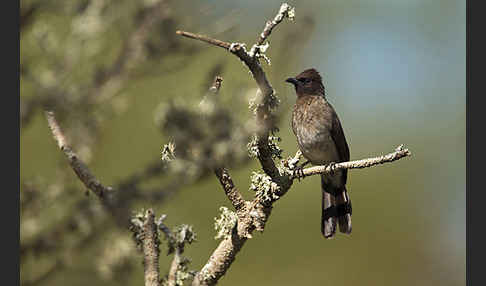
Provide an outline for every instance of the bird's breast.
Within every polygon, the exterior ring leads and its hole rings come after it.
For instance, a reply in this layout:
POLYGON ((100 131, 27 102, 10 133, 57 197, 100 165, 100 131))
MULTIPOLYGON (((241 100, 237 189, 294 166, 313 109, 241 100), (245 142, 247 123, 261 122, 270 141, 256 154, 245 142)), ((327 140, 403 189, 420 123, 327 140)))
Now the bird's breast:
POLYGON ((329 129, 322 121, 315 112, 310 112, 306 106, 302 105, 294 108, 292 123, 293 130, 296 136, 299 147, 305 158, 314 164, 325 164, 339 161, 339 156, 334 142, 329 129))

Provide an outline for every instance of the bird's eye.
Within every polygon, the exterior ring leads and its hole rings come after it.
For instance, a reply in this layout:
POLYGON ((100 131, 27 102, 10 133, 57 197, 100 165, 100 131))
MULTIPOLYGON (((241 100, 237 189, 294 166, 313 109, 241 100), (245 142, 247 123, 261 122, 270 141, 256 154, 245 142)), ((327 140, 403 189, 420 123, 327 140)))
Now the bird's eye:
POLYGON ((300 78, 299 81, 305 84, 311 82, 311 79, 307 78, 300 78))

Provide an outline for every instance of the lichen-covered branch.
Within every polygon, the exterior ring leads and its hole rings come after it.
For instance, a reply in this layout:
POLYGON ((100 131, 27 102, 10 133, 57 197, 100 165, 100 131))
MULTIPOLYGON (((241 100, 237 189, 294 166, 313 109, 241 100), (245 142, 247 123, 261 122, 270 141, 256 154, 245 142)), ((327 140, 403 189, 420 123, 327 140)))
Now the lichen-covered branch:
POLYGON ((302 174, 304 177, 319 174, 324 174, 343 169, 348 169, 365 168, 381 164, 392 162, 400 159, 404 157, 411 156, 411 152, 403 147, 403 145, 399 145, 395 150, 395 151, 386 155, 376 157, 353 161, 339 163, 328 165, 310 167, 302 170, 302 174))
MULTIPOLYGON (((253 231, 263 231, 266 222, 270 215, 273 204, 284 195, 290 188, 295 177, 289 169, 287 175, 282 176, 288 180, 281 179, 280 184, 275 183, 269 178, 265 178, 266 175, 258 174, 258 178, 252 181, 253 187, 258 193, 253 201, 245 203, 243 208, 238 212, 238 219, 235 230, 225 237, 213 253, 208 261, 193 281, 193 285, 215 285, 218 281, 226 272, 234 260, 236 255, 241 249, 245 242, 250 238, 253 231)), ((304 176, 308 176, 327 173, 337 170, 344 169, 365 168, 385 163, 392 162, 411 155, 409 150, 401 145, 392 153, 382 156, 353 161, 338 163, 333 165, 309 167, 303 170, 304 176)), ((298 152, 295 156, 289 159, 289 165, 295 166, 302 153, 298 152)))
POLYGON ((218 178, 223 188, 226 195, 232 204, 236 211, 240 210, 243 206, 245 202, 244 198, 242 196, 235 185, 229 173, 226 168, 218 168, 215 170, 215 174, 218 178))
POLYGON ((54 112, 50 111, 46 111, 45 114, 51 132, 59 147, 64 154, 68 160, 72 168, 78 177, 83 183, 86 187, 99 197, 102 202, 106 203, 109 194, 112 193, 112 188, 102 185, 90 171, 83 161, 81 161, 75 152, 71 148, 68 144, 66 138, 63 133, 55 117, 54 112))
POLYGON ((155 217, 153 211, 150 209, 146 211, 145 220, 143 224, 143 238, 142 243, 144 259, 144 266, 145 286, 160 286, 159 277, 159 244, 160 244, 158 236, 157 227, 155 223, 155 217))
POLYGON ((168 286, 176 286, 177 284, 177 273, 179 266, 181 263, 181 252, 179 248, 176 248, 174 253, 174 257, 171 263, 170 270, 169 268, 168 280, 167 282, 168 286))
POLYGON ((176 33, 183 36, 205 42, 220 47, 227 49, 232 53, 239 57, 249 69, 259 88, 257 95, 258 99, 258 104, 255 109, 256 119, 260 129, 257 133, 258 158, 265 173, 271 177, 276 182, 279 178, 279 172, 272 158, 272 153, 269 146, 268 138, 270 131, 274 131, 274 126, 272 118, 271 110, 278 105, 278 100, 275 96, 273 88, 267 78, 258 60, 262 57, 268 60, 263 53, 267 47, 263 48, 261 45, 267 38, 275 27, 285 18, 293 19, 295 13, 293 8, 285 3, 280 6, 279 11, 272 21, 268 21, 262 33, 250 52, 247 52, 245 44, 239 43, 229 43, 204 36, 182 31, 177 31, 176 33))
POLYGON ((293 20, 295 16, 295 10, 294 8, 289 6, 287 3, 283 3, 280 8, 279 11, 272 21, 267 21, 266 25, 263 31, 259 36, 256 45, 262 45, 271 33, 274 28, 285 18, 287 17, 291 20, 293 20))
MULTIPOLYGON (((155 222, 157 229, 164 233, 168 248, 167 254, 175 254, 171 264, 168 275, 162 280, 162 285, 166 286, 182 286, 185 280, 194 276, 194 271, 188 271, 188 265, 190 260, 182 256, 186 243, 191 244, 196 240, 196 234, 191 226, 184 224, 177 227, 172 231, 163 223, 167 215, 162 215, 155 222)), ((131 229, 134 233, 134 237, 137 245, 140 245, 140 238, 144 237, 141 232, 139 227, 140 223, 141 215, 137 214, 131 221, 131 229)))

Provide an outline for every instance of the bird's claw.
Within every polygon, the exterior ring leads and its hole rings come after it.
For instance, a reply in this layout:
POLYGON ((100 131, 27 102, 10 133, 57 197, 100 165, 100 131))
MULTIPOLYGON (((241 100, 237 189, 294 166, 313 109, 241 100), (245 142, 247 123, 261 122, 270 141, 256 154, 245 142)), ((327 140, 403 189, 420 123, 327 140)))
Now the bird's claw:
POLYGON ((292 173, 293 178, 297 178, 299 181, 305 177, 303 171, 303 165, 299 166, 296 166, 293 171, 293 175, 292 173))
POLYGON ((335 171, 336 167, 336 163, 334 162, 332 162, 328 164, 328 166, 330 169, 330 174, 333 175, 335 171))

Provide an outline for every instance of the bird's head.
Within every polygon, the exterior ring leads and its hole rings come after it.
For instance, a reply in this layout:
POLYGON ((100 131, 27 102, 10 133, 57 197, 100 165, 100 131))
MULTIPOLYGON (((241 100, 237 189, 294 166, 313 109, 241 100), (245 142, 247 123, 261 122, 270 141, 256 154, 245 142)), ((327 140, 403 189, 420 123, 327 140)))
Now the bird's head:
POLYGON ((325 96, 325 91, 321 76, 316 70, 312 68, 313 69, 308 69, 302 72, 294 78, 289 78, 285 80, 285 81, 294 85, 296 92, 297 96, 299 97, 307 95, 318 95, 325 96))

